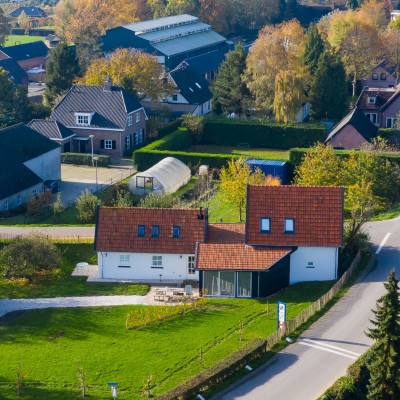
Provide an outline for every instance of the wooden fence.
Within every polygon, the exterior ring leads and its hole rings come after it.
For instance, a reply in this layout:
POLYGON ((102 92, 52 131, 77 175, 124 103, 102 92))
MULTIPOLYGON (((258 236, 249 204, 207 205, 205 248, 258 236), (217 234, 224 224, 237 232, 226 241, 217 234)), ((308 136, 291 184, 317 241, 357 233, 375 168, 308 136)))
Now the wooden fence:
POLYGON ((184 400, 197 398, 197 394, 222 381, 227 379, 250 362, 265 353, 281 341, 287 334, 292 333, 317 312, 321 310, 338 292, 349 279, 360 262, 362 252, 358 252, 350 267, 334 285, 331 289, 302 312, 295 318, 287 322, 285 329, 281 329, 268 336, 265 340, 258 338, 251 341, 243 348, 238 350, 214 366, 199 374, 193 377, 183 384, 160 396, 156 397, 156 400, 171 400, 180 399, 184 400))

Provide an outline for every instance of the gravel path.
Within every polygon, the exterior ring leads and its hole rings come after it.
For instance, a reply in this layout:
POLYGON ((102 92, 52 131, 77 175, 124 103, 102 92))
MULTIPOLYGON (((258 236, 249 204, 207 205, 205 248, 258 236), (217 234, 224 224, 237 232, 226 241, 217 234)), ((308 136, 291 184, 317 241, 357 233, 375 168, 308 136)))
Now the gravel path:
MULTIPOLYGON (((0 317, 10 312, 17 311, 48 308, 64 308, 85 307, 108 306, 133 305, 148 305, 161 304, 154 302, 154 294, 152 288, 147 295, 143 296, 138 295, 120 296, 96 296, 74 297, 43 298, 27 299, 6 299, 0 300, 0 317)), ((162 306, 165 303, 161 303, 162 306)))

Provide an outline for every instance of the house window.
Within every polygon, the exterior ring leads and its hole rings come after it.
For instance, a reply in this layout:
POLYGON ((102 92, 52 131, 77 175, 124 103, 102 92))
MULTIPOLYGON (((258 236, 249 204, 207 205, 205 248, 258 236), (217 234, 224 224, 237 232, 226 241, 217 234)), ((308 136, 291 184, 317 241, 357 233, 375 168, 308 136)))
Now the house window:
POLYGON ((75 113, 75 116, 77 125, 89 125, 91 124, 91 120, 94 114, 95 113, 75 113))
POLYGON ((17 204, 20 205, 22 204, 22 197, 20 193, 18 196, 17 204))
POLYGON ((155 225, 153 225, 152 228, 152 235, 150 235, 154 238, 158 238, 159 236, 159 226, 155 225))
POLYGON ((4 208, 3 208, 6 212, 9 208, 9 205, 8 200, 5 200, 4 204, 4 208))
POLYGON ((368 97, 368 104, 375 104, 376 102, 376 97, 368 97))
POLYGON ((130 263, 129 254, 120 254, 120 258, 118 267, 123 268, 130 268, 130 263))
POLYGON ((206 292, 208 296, 235 296, 235 291, 236 282, 235 275, 236 275, 234 271, 213 271, 203 271, 203 287, 206 292))
POLYGON ((150 268, 163 268, 162 263, 162 256, 158 255, 153 255, 152 258, 152 267, 150 268))
POLYGON ((37 199, 38 195, 37 196, 37 191, 35 188, 32 192, 32 198, 37 199))
POLYGON ((284 233, 294 233, 294 218, 285 218, 284 223, 284 233))
POLYGON ((127 126, 132 126, 133 122, 133 120, 132 115, 129 115, 127 119, 127 126))
POLYGON ((366 114, 367 118, 369 118, 372 123, 377 124, 377 114, 375 113, 366 113, 365 116, 366 114))
POLYGON ((381 73, 380 76, 381 81, 382 80, 386 80, 386 73, 381 73))
POLYGON ((312 269, 315 268, 314 263, 312 262, 308 262, 306 268, 312 269))
POLYGON ((135 132, 134 135, 134 143, 136 147, 139 143, 139 132, 135 132))
POLYGON ((141 129, 138 134, 139 138, 138 139, 139 143, 142 143, 144 140, 144 129, 141 129))
POLYGON ((145 235, 145 225, 138 225, 138 237, 144 237, 145 235))
POLYGON ((125 137, 125 150, 129 150, 131 146, 130 140, 130 136, 129 135, 125 137))
POLYGON ((270 233, 270 218, 264 217, 262 217, 260 223, 260 232, 263 233, 270 233))
POLYGON ((172 97, 172 101, 177 101, 178 99, 178 95, 177 94, 173 94, 172 97))
POLYGON ((195 256, 188 256, 188 274, 191 275, 195 274, 195 256))
POLYGON ((172 233, 172 237, 175 238, 179 238, 180 236, 180 227, 178 226, 173 226, 172 233))
POLYGON ((112 140, 104 140, 104 148, 107 150, 111 150, 112 148, 112 140))
POLYGON ((136 123, 139 122, 140 122, 140 112, 136 112, 136 123))
POLYGON ((116 141, 114 140, 100 140, 100 148, 103 149, 109 150, 114 149, 116 149, 116 141))
POLYGON ((397 124, 398 118, 396 118, 390 117, 386 119, 386 128, 392 128, 397 124))
POLYGON ((372 80, 378 80, 378 73, 372 73, 372 80))

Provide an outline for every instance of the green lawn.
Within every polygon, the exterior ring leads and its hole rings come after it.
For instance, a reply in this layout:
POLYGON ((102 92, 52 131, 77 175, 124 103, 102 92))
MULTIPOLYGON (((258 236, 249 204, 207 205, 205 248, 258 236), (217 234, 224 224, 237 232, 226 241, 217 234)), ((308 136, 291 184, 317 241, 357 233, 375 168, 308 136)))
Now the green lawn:
MULTIPOLYGON (((237 209, 231 205, 225 203, 222 199, 222 194, 219 189, 214 196, 210 200, 208 207, 209 218, 209 222, 219 222, 222 217, 222 222, 227 223, 235 222, 239 222, 239 213, 237 209)), ((242 222, 246 221, 245 220, 245 211, 243 211, 242 216, 242 222)))
POLYGON ((276 160, 289 161, 289 152, 285 150, 266 149, 260 148, 229 147, 227 146, 203 145, 194 145, 189 148, 188 151, 191 152, 209 153, 216 154, 232 154, 243 155, 249 157, 260 159, 276 160))
POLYGON ((10 35, 6 37, 5 46, 11 46, 15 45, 22 44, 39 41, 44 41, 44 37, 43 36, 39 36, 19 35, 10 35))
POLYGON ((91 399, 110 399, 110 394, 107 381, 119 381, 119 399, 139 399, 145 381, 150 374, 156 386, 153 394, 157 395, 167 391, 201 371, 199 352, 202 348, 204 367, 209 367, 244 345, 253 338, 264 337, 273 332, 276 326, 276 300, 286 301, 288 308, 288 318, 292 318, 328 290, 333 282, 319 282, 295 285, 269 298, 267 311, 267 301, 254 299, 230 299, 208 300, 203 311, 192 310, 185 314, 160 323, 136 330, 126 331, 124 317, 133 308, 142 306, 129 306, 106 308, 49 309, 15 313, 0 319, 0 352, 2 361, 0 365, 0 394, 2 398, 16 399, 15 390, 16 372, 20 361, 26 376, 22 399, 79 399, 79 391, 76 366, 80 365, 87 371, 86 380, 89 385, 88 393, 91 399), (240 321, 244 322, 243 341, 239 341, 238 329, 240 321))
POLYGON ((45 297, 87 296, 98 295, 131 295, 133 294, 144 295, 148 292, 148 285, 140 285, 113 283, 86 283, 87 277, 73 277, 71 274, 77 262, 87 262, 90 264, 97 264, 96 254, 94 253, 93 244, 57 244, 63 253, 62 273, 59 278, 50 282, 43 284, 24 284, 14 281, 4 280, 0 279, 0 298, 22 298, 45 297))

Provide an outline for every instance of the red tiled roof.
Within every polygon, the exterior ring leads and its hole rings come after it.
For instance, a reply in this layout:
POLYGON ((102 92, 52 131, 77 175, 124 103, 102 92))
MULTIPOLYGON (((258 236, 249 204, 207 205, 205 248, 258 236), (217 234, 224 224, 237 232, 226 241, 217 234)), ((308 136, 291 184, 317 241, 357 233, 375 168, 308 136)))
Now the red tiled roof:
POLYGON ((277 248, 272 247, 248 246, 244 244, 245 232, 245 224, 209 224, 208 231, 207 242, 199 244, 197 255, 197 268, 203 270, 215 269, 234 270, 266 270, 272 266, 283 257, 291 252, 292 248, 284 247, 277 248))
POLYGON ((249 186, 247 198, 246 235, 246 243, 252 245, 277 246, 319 246, 338 247, 342 246, 343 234, 343 187, 315 186, 249 186), (284 218, 294 218, 294 233, 290 234, 284 233, 284 218), (260 233, 260 227, 261 217, 270 218, 270 233, 260 233))
POLYGON ((161 253, 180 254, 195 254, 196 242, 204 242, 204 228, 206 219, 198 219, 199 209, 174 209, 140 208, 136 207, 130 208, 122 208, 100 207, 98 211, 98 220, 96 226, 95 251, 126 252, 161 253), (159 238, 151 238, 151 229, 153 225, 159 225, 159 238), (180 238, 172 238, 172 230, 173 226, 180 226, 180 238), (145 237, 138 237, 138 225, 145 225, 145 237))

